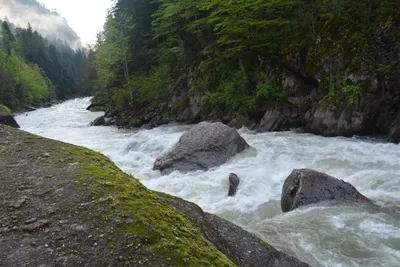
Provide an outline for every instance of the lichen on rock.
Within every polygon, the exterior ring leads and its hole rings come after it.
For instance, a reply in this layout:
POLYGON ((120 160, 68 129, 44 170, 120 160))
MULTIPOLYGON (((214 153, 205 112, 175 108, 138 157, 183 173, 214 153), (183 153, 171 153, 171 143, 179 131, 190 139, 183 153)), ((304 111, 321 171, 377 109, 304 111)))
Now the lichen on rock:
POLYGON ((303 263, 274 249, 256 237, 222 219, 211 219, 196 205, 175 197, 149 190, 142 185, 137 179, 124 173, 106 157, 99 153, 87 149, 40 137, 5 126, 0 126, 0 184, 2 184, 0 209, 2 228, 0 234, 0 260, 7 266, 19 266, 29 264, 33 266, 45 265, 84 266, 221 266, 254 266, 244 252, 235 248, 239 246, 240 235, 246 236, 254 249, 258 246, 267 248, 257 258, 258 266, 268 266, 267 262, 288 262, 292 265, 282 266, 308 266, 303 263), (220 225, 229 226, 228 229, 235 229, 235 240, 229 237, 229 231, 221 232, 220 225), (24 199, 23 203, 16 208, 7 208, 14 202, 24 199), (217 221, 222 225, 213 223, 217 221))

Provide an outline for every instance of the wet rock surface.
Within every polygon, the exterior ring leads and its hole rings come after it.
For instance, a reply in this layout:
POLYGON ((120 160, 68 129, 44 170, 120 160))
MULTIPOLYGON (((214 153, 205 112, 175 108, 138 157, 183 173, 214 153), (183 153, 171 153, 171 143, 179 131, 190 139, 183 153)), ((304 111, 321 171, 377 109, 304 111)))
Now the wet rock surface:
POLYGON ((106 120, 104 116, 102 116, 98 118, 93 121, 90 125, 93 126, 102 126, 106 124, 106 120))
POLYGON ((137 180, 121 171, 105 156, 87 149, 39 137, 0 124, 0 214, 0 266, 175 266, 308 266, 296 259, 279 252, 261 240, 229 222, 204 212, 194 204, 172 196, 148 190, 137 180), (274 262, 279 265, 269 265, 274 262))
POLYGON ((161 197, 165 197, 171 205, 191 218, 194 223, 201 227, 203 233, 207 239, 238 266, 259 267, 271 266, 276 267, 305 267, 309 265, 300 261, 295 258, 277 250, 254 235, 244 230, 238 226, 224 219, 209 213, 203 213, 201 209, 195 204, 175 198, 171 198, 163 193, 158 193, 161 197))
POLYGON ((288 212, 303 206, 317 203, 323 201, 328 201, 332 200, 345 202, 346 201, 354 202, 362 204, 374 205, 374 202, 357 191, 357 189, 349 183, 326 174, 309 169, 296 169, 288 176, 283 185, 281 197, 281 208, 283 212, 288 212))
POLYGON ((0 124, 6 125, 10 126, 14 128, 20 128, 20 127, 14 118, 13 114, 12 113, 6 106, 2 105, 0 105, 0 124))
POLYGON ((162 174, 168 174, 174 171, 187 172, 199 170, 206 170, 220 165, 226 162, 230 158, 249 147, 245 140, 239 134, 236 130, 225 125, 219 122, 215 123, 203 122, 191 128, 188 132, 184 133, 178 142, 166 153, 158 157, 155 162, 153 168, 156 170, 160 170, 162 174))
POLYGON ((231 197, 236 195, 237 190, 240 183, 240 179, 239 178, 236 174, 232 173, 230 174, 229 175, 229 187, 228 196, 231 197))

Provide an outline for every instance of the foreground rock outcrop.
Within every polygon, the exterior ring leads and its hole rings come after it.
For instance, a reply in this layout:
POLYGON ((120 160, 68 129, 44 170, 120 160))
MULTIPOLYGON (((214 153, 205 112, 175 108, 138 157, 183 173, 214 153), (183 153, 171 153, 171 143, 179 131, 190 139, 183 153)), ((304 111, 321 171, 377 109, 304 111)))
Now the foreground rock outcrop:
POLYGON ((249 147, 245 140, 239 134, 236 130, 225 125, 219 122, 216 123, 203 122, 191 128, 188 132, 184 133, 178 142, 166 153, 157 158, 154 164, 154 169, 159 170, 164 174, 168 174, 174 171, 186 172, 200 170, 206 170, 220 165, 226 162, 230 158, 249 147))
POLYGON ((353 186, 349 183, 326 174, 309 169, 295 169, 286 179, 282 189, 281 202, 281 208, 283 212, 291 211, 302 206, 313 204, 323 201, 333 200, 340 201, 350 201, 365 204, 369 204, 374 205, 373 201, 363 195, 353 186))
POLYGON ((308 266, 296 259, 278 251, 256 237, 229 222, 218 217, 204 212, 196 205, 178 198, 148 190, 137 180, 121 171, 105 156, 87 149, 43 138, 6 126, 0 126, 0 266, 252 266, 308 266))
POLYGON ((16 128, 20 128, 20 127, 14 118, 11 111, 5 106, 4 105, 0 105, 0 124, 7 125, 16 128))

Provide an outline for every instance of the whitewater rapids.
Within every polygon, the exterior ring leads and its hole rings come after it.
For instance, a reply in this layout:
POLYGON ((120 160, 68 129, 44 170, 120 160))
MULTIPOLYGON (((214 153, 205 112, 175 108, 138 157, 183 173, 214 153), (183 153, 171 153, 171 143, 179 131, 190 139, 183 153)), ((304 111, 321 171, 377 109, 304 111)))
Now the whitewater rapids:
POLYGON ((68 101, 58 105, 18 115, 16 119, 23 130, 46 137, 86 147, 105 154, 124 171, 136 177, 148 188, 168 193, 196 203, 204 210, 218 215, 231 221, 254 233, 277 248, 295 256, 313 266, 400 266, 400 146, 368 138, 326 138, 313 135, 288 132, 258 134, 243 128, 239 132, 252 147, 221 166, 205 172, 201 171, 187 174, 175 173, 162 177, 159 172, 152 169, 155 158, 175 143, 190 126, 174 125, 164 126, 149 130, 130 130, 113 127, 89 127, 90 122, 104 113, 85 111, 90 102, 90 97, 68 101), (339 178, 351 183, 363 194, 377 202, 383 208, 371 209, 357 205, 331 205, 323 204, 307 207, 285 214, 280 211, 280 196, 283 182, 294 168, 311 168, 339 178), (227 198, 229 184, 228 176, 232 171, 242 179, 236 197, 227 198))

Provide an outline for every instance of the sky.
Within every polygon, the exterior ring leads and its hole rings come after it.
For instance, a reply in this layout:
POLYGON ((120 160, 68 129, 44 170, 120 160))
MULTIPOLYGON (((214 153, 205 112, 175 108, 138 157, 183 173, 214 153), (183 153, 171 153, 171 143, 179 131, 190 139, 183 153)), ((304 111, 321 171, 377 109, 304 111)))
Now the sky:
POLYGON ((43 3, 47 8, 51 10, 55 9, 59 14, 66 18, 69 25, 78 35, 82 40, 82 44, 95 44, 97 32, 102 29, 106 17, 107 11, 111 6, 114 0, 39 0, 39 2, 43 3))

